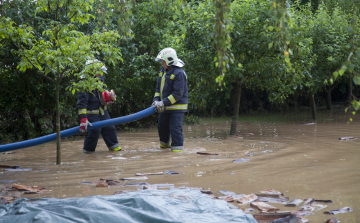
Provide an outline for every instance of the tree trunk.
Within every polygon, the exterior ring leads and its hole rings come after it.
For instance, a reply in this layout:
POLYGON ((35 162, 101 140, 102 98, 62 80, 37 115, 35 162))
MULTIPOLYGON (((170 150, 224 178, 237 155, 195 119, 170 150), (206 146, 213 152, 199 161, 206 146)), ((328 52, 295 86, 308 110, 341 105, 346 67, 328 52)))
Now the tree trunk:
POLYGON ((56 136, 57 144, 56 142, 57 148, 57 153, 56 164, 59 165, 61 164, 61 144, 60 127, 60 113, 59 96, 59 86, 60 82, 58 79, 56 82, 56 128, 57 138, 56 136))
POLYGON ((235 135, 236 133, 237 124, 237 120, 238 116, 240 103, 241 93, 241 89, 240 82, 239 84, 237 80, 236 85, 236 91, 234 101, 234 106, 232 120, 231 124, 230 135, 235 135))
POLYGON ((331 91, 328 91, 326 96, 327 110, 333 111, 333 108, 331 100, 331 91))
POLYGON ((327 103, 326 109, 332 111, 333 109, 333 107, 331 101, 331 93, 332 89, 326 89, 326 87, 323 87, 323 88, 326 93, 326 105, 327 103))
POLYGON ((294 103, 295 111, 298 112, 299 111, 298 100, 298 94, 296 91, 294 94, 294 103))
POLYGON ((314 94, 311 94, 310 97, 311 110, 313 119, 316 120, 316 105, 315 103, 314 94))

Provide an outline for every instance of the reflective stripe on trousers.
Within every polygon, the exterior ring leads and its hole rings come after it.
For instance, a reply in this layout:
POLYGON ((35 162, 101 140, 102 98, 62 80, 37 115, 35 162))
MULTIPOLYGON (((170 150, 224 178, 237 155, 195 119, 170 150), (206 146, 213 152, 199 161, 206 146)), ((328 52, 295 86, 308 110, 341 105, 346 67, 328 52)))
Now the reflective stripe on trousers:
POLYGON ((184 138, 183 137, 183 118, 185 113, 183 112, 175 112, 171 113, 161 113, 159 114, 158 125, 158 132, 160 140, 160 143, 165 142, 170 142, 170 138, 172 140, 171 143, 171 148, 182 147, 183 145, 184 138))

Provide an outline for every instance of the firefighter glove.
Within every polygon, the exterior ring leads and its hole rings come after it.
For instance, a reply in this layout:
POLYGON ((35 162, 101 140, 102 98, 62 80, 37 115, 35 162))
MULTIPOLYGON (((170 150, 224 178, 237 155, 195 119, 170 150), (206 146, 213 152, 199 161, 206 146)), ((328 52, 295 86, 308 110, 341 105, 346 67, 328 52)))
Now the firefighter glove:
POLYGON ((87 126, 92 126, 92 125, 88 120, 87 118, 81 118, 80 123, 80 129, 79 127, 80 132, 86 132, 87 130, 87 126))
POLYGON ((157 112, 160 112, 162 107, 164 106, 164 105, 163 101, 154 101, 153 104, 157 112))

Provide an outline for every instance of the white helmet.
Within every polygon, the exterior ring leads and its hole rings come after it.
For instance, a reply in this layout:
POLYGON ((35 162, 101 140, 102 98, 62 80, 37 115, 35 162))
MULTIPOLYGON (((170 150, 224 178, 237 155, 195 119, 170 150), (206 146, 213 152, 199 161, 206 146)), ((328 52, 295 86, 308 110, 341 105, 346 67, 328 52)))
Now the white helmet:
POLYGON ((107 70, 107 69, 104 64, 100 61, 96 59, 92 60, 87 60, 85 64, 85 65, 89 65, 95 63, 100 63, 102 65, 101 70, 103 73, 108 73, 106 72, 107 70))
POLYGON ((155 60, 156 61, 164 60, 166 62, 167 66, 173 66, 182 67, 186 64, 184 62, 177 57, 176 51, 172 48, 166 48, 162 50, 161 50, 155 60))

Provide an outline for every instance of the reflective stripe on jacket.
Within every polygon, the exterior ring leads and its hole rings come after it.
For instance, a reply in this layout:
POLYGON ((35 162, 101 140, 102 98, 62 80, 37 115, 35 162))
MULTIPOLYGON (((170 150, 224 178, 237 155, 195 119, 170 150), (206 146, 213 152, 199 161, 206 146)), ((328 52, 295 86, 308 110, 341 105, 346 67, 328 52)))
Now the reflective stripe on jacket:
MULTIPOLYGON (((77 106, 78 110, 79 118, 86 118, 88 114, 89 115, 94 114, 99 114, 104 115, 104 111, 107 110, 107 106, 102 107, 99 98, 102 95, 96 90, 91 91, 93 92, 77 92, 78 99, 77 102, 77 106)), ((100 78, 103 82, 104 78, 105 77, 101 76, 100 77, 100 78)), ((104 89, 106 89, 105 87, 104 85, 104 89)))
POLYGON ((182 68, 177 67, 173 66, 170 70, 167 71, 163 68, 160 70, 154 97, 153 101, 164 101, 164 106, 161 111, 167 113, 170 112, 186 112, 188 107, 188 93, 187 78, 186 74, 182 68))

